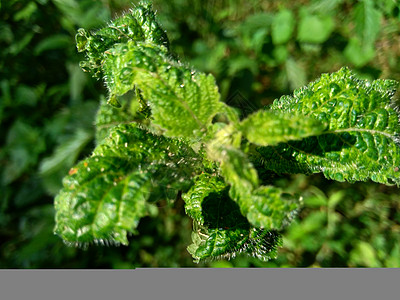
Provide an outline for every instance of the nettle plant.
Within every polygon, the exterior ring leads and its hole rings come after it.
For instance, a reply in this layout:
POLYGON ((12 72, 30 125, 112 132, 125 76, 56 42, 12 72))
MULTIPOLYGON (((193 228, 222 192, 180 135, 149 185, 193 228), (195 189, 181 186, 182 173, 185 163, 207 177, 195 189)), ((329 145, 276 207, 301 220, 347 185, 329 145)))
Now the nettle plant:
POLYGON ((193 220, 192 244, 187 248, 196 262, 210 258, 228 258, 243 253, 265 260, 276 257, 282 230, 296 215, 301 206, 301 197, 289 194, 272 184, 273 175, 302 173, 309 174, 322 172, 329 179, 352 182, 370 180, 383 184, 400 186, 399 114, 393 100, 397 83, 390 80, 376 80, 372 82, 360 80, 348 69, 344 68, 333 74, 323 74, 320 79, 294 92, 293 96, 283 96, 271 105, 241 120, 237 111, 222 102, 213 76, 196 71, 179 61, 170 51, 167 36, 156 20, 150 4, 142 3, 104 28, 93 33, 80 29, 76 37, 78 51, 86 53, 86 61, 80 63, 82 68, 97 77, 103 77, 109 92, 108 101, 102 101, 96 119, 97 145, 91 156, 78 163, 63 180, 63 188, 55 199, 56 219, 55 231, 67 244, 84 247, 90 244, 128 244, 128 235, 137 233, 137 227, 141 217, 157 215, 157 202, 167 199, 174 200, 181 196, 185 203, 185 211, 193 220))

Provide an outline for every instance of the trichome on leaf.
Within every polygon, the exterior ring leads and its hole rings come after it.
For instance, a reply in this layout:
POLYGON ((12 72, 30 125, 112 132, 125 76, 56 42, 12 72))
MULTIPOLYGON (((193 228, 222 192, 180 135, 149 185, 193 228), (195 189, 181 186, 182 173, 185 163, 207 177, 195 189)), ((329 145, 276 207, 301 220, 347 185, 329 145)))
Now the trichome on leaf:
POLYGON ((397 83, 389 80, 362 81, 346 68, 332 74, 323 74, 320 79, 295 92, 293 96, 284 96, 265 109, 240 120, 236 111, 222 102, 213 76, 198 72, 179 62, 169 50, 167 36, 158 23, 150 4, 141 4, 99 31, 92 33, 80 29, 76 37, 78 50, 86 55, 86 61, 81 63, 82 68, 97 77, 103 75, 109 94, 107 103, 101 102, 97 117, 97 145, 91 156, 77 164, 63 181, 64 187, 55 199, 56 219, 55 231, 67 244, 80 245, 99 243, 128 244, 127 233, 135 233, 141 217, 157 214, 156 202, 166 198, 174 198, 181 192, 187 214, 193 219, 192 243, 187 249, 196 261, 217 257, 229 258, 241 252, 265 260, 276 257, 277 247, 281 245, 280 231, 292 221, 301 205, 299 199, 262 179, 259 173, 312 173, 321 172, 329 179, 352 182, 371 180, 385 184, 400 184, 399 112, 393 107, 393 97, 397 83), (212 122, 216 114, 225 115, 226 122, 212 122))

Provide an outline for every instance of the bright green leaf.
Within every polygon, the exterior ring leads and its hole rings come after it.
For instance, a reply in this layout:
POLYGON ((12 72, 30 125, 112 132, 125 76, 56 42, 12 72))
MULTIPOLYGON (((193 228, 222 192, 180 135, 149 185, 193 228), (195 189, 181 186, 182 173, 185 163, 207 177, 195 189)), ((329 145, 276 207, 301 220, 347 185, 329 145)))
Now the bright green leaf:
POLYGON ((399 115, 394 107, 393 98, 397 84, 394 80, 378 80, 371 82, 360 80, 345 67, 339 71, 330 75, 326 74, 322 75, 320 79, 306 87, 294 92, 294 97, 285 96, 275 101, 271 108, 275 110, 314 118, 328 124, 328 130, 321 134, 298 141, 293 141, 273 147, 261 147, 257 150, 262 154, 262 161, 265 167, 277 172, 304 173, 313 173, 322 172, 328 178, 340 181, 365 181, 369 179, 384 184, 400 184, 400 151, 398 133, 400 132, 399 115))
POLYGON ((179 190, 185 190, 190 183, 197 161, 194 152, 184 144, 151 134, 132 125, 121 125, 112 129, 109 138, 105 139, 95 150, 92 156, 71 169, 68 176, 63 181, 64 188, 56 198, 55 202, 56 214, 56 223, 55 232, 59 235, 68 243, 75 245, 86 245, 92 242, 128 243, 127 236, 128 232, 134 233, 140 219, 155 210, 149 202, 161 199, 165 199, 173 188, 176 197, 179 190))
POLYGON ((278 188, 270 186, 259 186, 259 181, 257 172, 244 153, 241 151, 232 147, 219 145, 211 145, 209 149, 209 155, 219 162, 222 175, 227 183, 231 185, 229 192, 229 196, 238 203, 242 215, 247 217, 248 221, 254 226, 269 229, 280 229, 290 223, 295 214, 298 205, 291 199, 287 200, 282 197, 282 191, 278 188))
POLYGON ((324 15, 317 15, 308 13, 305 9, 300 14, 300 20, 299 24, 297 38, 300 42, 311 43, 322 43, 328 39, 334 28, 334 21, 332 16, 324 15))
POLYGON ((195 72, 176 63, 168 60, 166 50, 157 46, 141 45, 131 42, 120 44, 109 50, 104 67, 107 85, 110 90, 110 97, 122 95, 135 88, 139 89, 150 106, 152 119, 152 123, 165 130, 166 136, 196 138, 204 134, 207 128, 211 123, 213 116, 218 113, 223 104, 219 100, 220 96, 214 78, 210 75, 195 72))
POLYGON ((306 137, 316 135, 322 133, 326 126, 320 121, 313 118, 309 118, 299 115, 280 113, 275 112, 277 111, 258 111, 245 119, 240 125, 240 129, 244 136, 252 143, 263 146, 275 145, 281 142, 286 142, 290 140, 299 140, 306 137))
POLYGON ((293 14, 291 10, 282 9, 274 16, 272 24, 272 29, 271 34, 273 43, 276 45, 285 43, 289 41, 293 32, 295 23, 295 19, 293 14))

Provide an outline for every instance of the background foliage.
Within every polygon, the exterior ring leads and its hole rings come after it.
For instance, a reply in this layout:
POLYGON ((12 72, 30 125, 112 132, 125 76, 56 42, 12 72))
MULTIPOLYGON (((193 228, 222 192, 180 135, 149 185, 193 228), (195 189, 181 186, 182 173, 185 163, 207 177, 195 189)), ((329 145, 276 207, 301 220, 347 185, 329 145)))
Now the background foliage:
MULTIPOLYGON (((102 84, 83 73, 77 64, 81 59, 76 50, 74 37, 79 27, 95 29, 131 6, 131 1, 119 0, 30 0, 20 1, 0 1, 0 123, 1 127, 0 144, 1 183, 0 192, 0 268, 107 268, 208 266, 217 267, 311 267, 400 267, 400 195, 397 188, 370 183, 347 184, 328 181, 319 175, 276 178, 276 185, 303 195, 305 205, 298 218, 286 231, 277 260, 264 263, 254 259, 240 256, 230 261, 212 261, 195 265, 185 247, 191 242, 191 221, 184 213, 183 202, 165 202, 160 205, 160 213, 156 218, 146 217, 139 225, 139 235, 130 237, 130 246, 116 248, 92 247, 87 250, 66 247, 58 237, 53 235, 54 219, 53 197, 61 187, 61 179, 78 159, 86 157, 94 146, 94 121, 98 100, 106 92, 102 84)), ((154 4, 161 23, 168 32, 172 48, 185 62, 201 71, 210 72, 216 76, 224 100, 231 105, 240 107, 244 116, 318 77, 322 72, 332 72, 349 65, 359 76, 370 79, 385 78, 400 80, 400 6, 396 0, 257 1, 229 0, 164 1, 156 0, 154 4)))

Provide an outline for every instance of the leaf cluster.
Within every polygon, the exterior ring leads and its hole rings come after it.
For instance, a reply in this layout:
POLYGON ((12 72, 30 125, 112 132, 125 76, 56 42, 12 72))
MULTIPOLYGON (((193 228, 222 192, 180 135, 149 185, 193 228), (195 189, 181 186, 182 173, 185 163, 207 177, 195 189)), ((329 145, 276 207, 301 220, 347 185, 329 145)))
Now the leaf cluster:
POLYGON ((285 193, 284 189, 274 186, 269 178, 272 173, 322 173, 328 178, 348 182, 372 180, 386 184, 399 184, 400 150, 398 136, 400 131, 399 114, 393 106, 393 98, 397 82, 380 79, 371 83, 358 79, 346 67, 330 75, 325 74, 307 87, 295 91, 293 96, 283 96, 267 109, 256 112, 241 120, 236 110, 222 102, 213 76, 196 71, 180 62, 169 50, 167 37, 157 21, 149 3, 142 3, 95 33, 80 29, 76 37, 78 50, 85 53, 87 60, 80 65, 95 76, 103 75, 108 91, 108 104, 121 108, 120 112, 110 113, 112 107, 102 103, 97 118, 99 127, 97 145, 91 156, 72 168, 63 182, 64 187, 55 199, 56 217, 55 232, 69 244, 86 246, 91 243, 128 244, 127 233, 136 233, 140 218, 157 214, 154 204, 166 198, 184 199, 186 212, 193 220, 192 244, 188 248, 195 261, 212 258, 232 257, 243 252, 265 261, 276 256, 277 247, 281 244, 280 231, 291 222, 297 213, 300 203, 299 197, 285 193))

